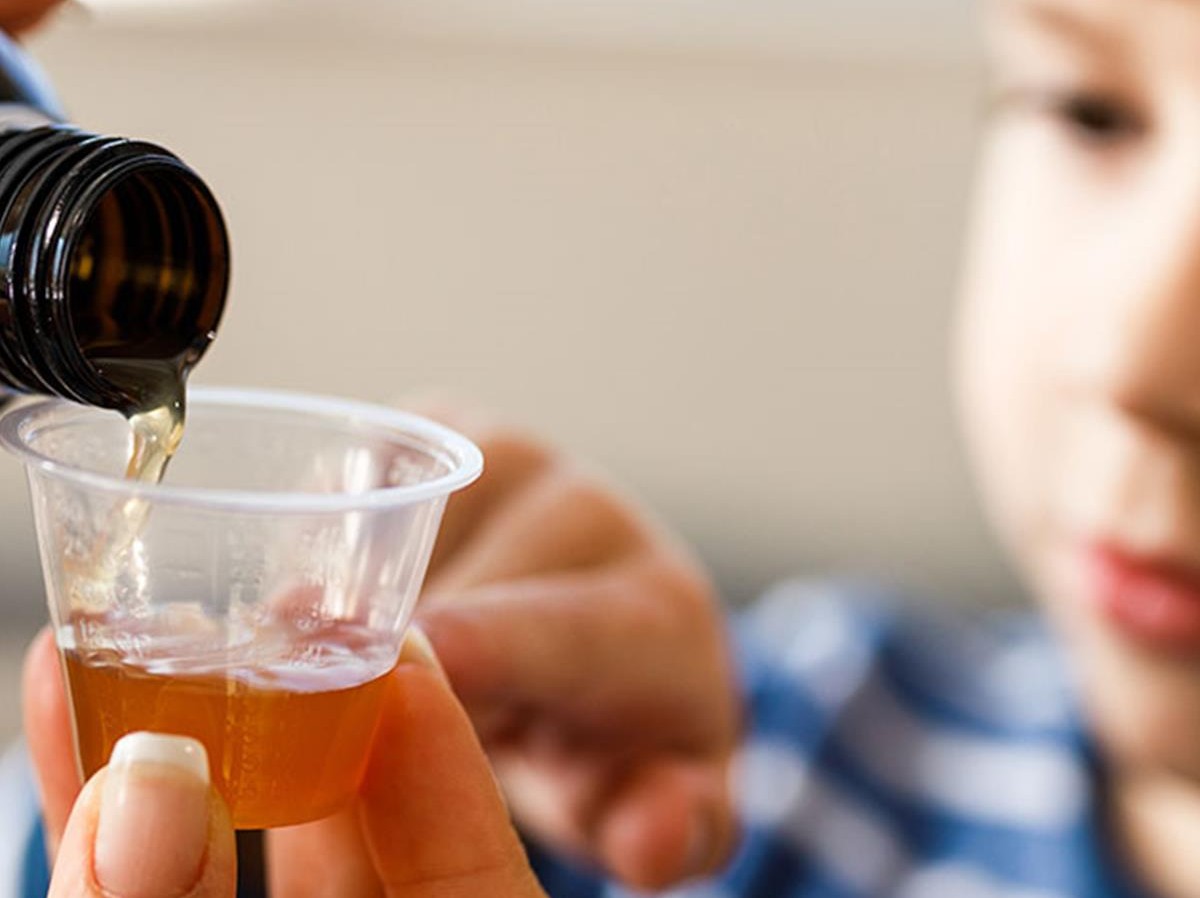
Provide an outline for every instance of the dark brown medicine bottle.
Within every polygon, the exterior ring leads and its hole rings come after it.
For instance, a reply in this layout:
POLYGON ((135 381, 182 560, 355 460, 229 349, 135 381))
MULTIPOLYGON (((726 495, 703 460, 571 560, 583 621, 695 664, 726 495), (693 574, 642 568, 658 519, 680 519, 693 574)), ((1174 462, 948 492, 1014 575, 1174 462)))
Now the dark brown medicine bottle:
POLYGON ((195 172, 171 152, 152 143, 85 132, 62 121, 53 96, 23 53, 0 34, 0 406, 8 391, 47 393, 128 413, 145 407, 147 384, 164 367, 185 373, 202 356, 215 334, 224 307, 229 275, 229 247, 224 221, 214 196, 195 172))

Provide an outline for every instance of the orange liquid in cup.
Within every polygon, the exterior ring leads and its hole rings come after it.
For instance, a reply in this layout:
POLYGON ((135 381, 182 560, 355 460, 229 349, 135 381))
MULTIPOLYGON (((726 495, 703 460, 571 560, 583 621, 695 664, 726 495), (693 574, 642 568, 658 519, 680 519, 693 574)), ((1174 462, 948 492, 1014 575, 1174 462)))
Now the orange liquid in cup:
POLYGON ((86 777, 107 763, 116 740, 138 729, 189 736, 205 744, 213 783, 226 802, 237 829, 257 829, 292 825, 325 817, 350 802, 360 784, 379 715, 390 664, 380 670, 349 654, 342 662, 307 668, 300 666, 214 672, 171 672, 112 658, 112 652, 86 654, 71 648, 62 654, 73 711, 78 753, 86 777))

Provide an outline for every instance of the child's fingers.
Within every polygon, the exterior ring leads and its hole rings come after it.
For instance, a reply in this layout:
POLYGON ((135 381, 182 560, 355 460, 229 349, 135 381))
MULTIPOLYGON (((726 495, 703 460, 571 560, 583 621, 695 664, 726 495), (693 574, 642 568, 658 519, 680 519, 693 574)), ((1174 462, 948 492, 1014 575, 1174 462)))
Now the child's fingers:
MULTIPOLYGON (((486 509, 461 538, 453 554, 447 554, 431 572, 427 583, 427 599, 434 601, 483 584, 501 583, 562 572, 594 569, 644 552, 651 544, 649 524, 621 497, 577 470, 560 464, 536 469, 486 509)), ((451 525, 464 512, 450 504, 446 515, 451 525)))
POLYGON ((716 872, 731 854, 737 838, 737 828, 728 793, 727 763, 720 758, 696 759, 659 753, 647 758, 618 761, 588 754, 561 754, 525 751, 502 751, 496 764, 524 830, 553 851, 600 863, 624 884, 654 890, 716 872))
POLYGON ((736 710, 731 699, 733 676, 714 616, 673 560, 653 557, 595 570, 536 576, 474 588, 426 605, 418 617, 442 657, 457 694, 472 712, 510 705, 538 708, 578 735, 605 738, 625 748, 657 748, 665 745, 701 755, 732 751, 737 725, 736 710))
POLYGON ((363 831, 388 898, 544 898, 528 865, 485 757, 465 712, 459 707, 423 635, 417 632, 408 639, 401 662, 390 682, 380 727, 362 789, 360 808, 363 831))
POLYGON ((721 763, 679 761, 668 760, 640 767, 606 802, 601 812, 596 841, 603 863, 623 881, 642 888, 660 889, 676 882, 716 872, 729 856, 738 833, 728 796, 726 771, 721 763))
POLYGON ((36 636, 26 654, 22 682, 24 731, 34 765, 40 793, 48 846, 52 857, 82 785, 75 760, 67 695, 52 632, 47 626, 36 636))
POLYGON ((226 810, 209 783, 207 760, 202 746, 193 739, 137 732, 118 741, 110 765, 90 780, 80 794, 62 836, 48 898, 161 898, 185 894, 190 898, 233 898, 236 884, 236 857, 233 832, 226 810))
POLYGON ((736 708, 730 699, 734 678, 711 611, 671 562, 654 557, 600 570, 538 577, 477 588, 425 608, 420 618, 441 654, 458 695, 473 714, 494 749, 516 818, 554 849, 588 855, 632 883, 658 886, 706 871, 729 851, 733 830, 724 769, 732 753, 737 727, 736 708), (528 726, 540 722, 561 736, 569 765, 550 764, 533 749, 528 726), (606 807, 617 808, 615 786, 629 791, 610 835, 605 830, 606 807), (617 850, 620 834, 644 827, 646 838, 617 850), (686 849, 677 842, 705 838, 711 840, 711 848, 686 849), (496 726, 516 731, 516 739, 496 737, 496 726), (651 779, 628 781, 644 769, 657 771, 651 779))

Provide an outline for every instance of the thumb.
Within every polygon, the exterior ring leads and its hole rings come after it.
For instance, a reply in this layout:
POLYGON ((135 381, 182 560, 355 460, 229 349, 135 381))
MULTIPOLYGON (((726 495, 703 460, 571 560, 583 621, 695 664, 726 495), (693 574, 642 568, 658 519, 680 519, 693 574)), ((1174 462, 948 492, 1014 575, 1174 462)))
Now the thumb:
POLYGON ((190 738, 136 732, 121 739, 114 748, 110 763, 86 784, 74 805, 59 849, 48 898, 163 898, 186 895, 190 898, 232 898, 235 891, 236 858, 233 833, 224 805, 210 786, 207 759, 203 746, 190 738))
POLYGON ((399 663, 391 680, 377 736, 362 788, 360 811, 364 836, 388 898, 544 898, 515 833, 486 758, 465 712, 455 699, 424 633, 412 627, 399 663))
POLYGON ((36 772, 50 858, 55 857, 68 817, 82 786, 72 743, 71 718, 63 675, 53 634, 47 626, 35 639, 27 652, 23 674, 22 698, 25 735, 36 772))

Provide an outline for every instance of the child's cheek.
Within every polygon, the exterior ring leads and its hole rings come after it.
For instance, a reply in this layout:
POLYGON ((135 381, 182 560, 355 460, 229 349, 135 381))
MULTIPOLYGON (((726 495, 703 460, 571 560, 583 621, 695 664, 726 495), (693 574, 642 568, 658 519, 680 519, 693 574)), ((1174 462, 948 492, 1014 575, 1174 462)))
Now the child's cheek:
POLYGON ((1001 130, 986 147, 977 188, 956 332, 955 375, 960 415, 987 509, 1002 538, 1024 565, 1046 530, 1045 496, 1053 464, 1054 373, 1047 347, 1053 343, 1061 321, 1065 283, 1050 251, 1063 225, 1055 221, 1037 191, 1027 186, 1026 173, 1032 169, 1038 141, 1001 130))

